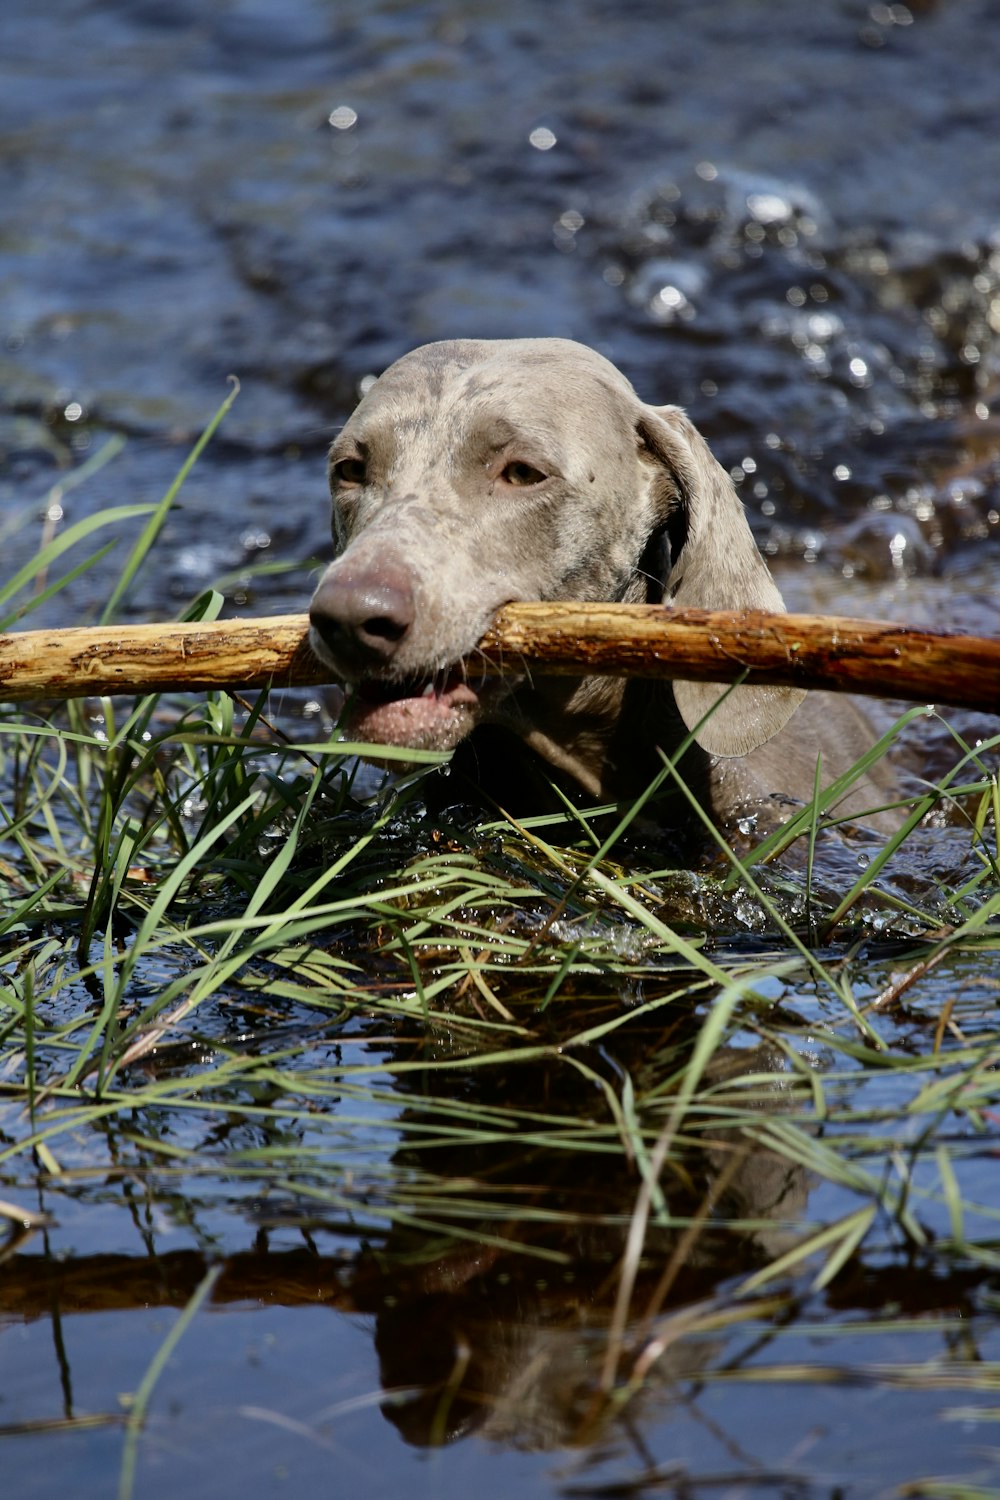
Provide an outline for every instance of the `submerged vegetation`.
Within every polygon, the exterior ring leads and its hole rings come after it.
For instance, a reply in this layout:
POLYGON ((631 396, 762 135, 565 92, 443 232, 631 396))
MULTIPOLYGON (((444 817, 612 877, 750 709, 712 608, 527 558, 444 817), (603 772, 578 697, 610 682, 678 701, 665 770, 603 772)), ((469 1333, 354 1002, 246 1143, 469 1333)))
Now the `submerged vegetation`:
MULTIPOLYGON (((696 872, 676 869, 655 837, 655 792, 639 806, 524 820, 456 805, 432 816, 421 796, 436 759, 372 789, 351 748, 314 735, 308 713, 221 695, 39 705, 0 721, 0 1189, 7 1314, 42 1306, 35 1241, 71 1202, 122 1201, 154 1254, 157 1222, 186 1226, 202 1253, 196 1276, 162 1257, 164 1298, 195 1313, 203 1298, 303 1297, 292 1242, 310 1247, 309 1282, 343 1308, 378 1311, 387 1412, 413 1442, 440 1443, 473 1425, 527 1447, 585 1444, 636 1413, 665 1383, 810 1382, 941 1392, 972 1426, 996 1417, 1000 1347, 983 1358, 969 1314, 994 1321, 1000 1299, 1000 1207, 992 1184, 1000 1136, 997 950, 1000 946, 997 739, 971 745, 952 727, 953 765, 887 840, 828 821, 823 793, 782 832, 755 846, 751 825, 696 872), (436 1313, 434 1354, 420 1361, 406 1343, 431 1296, 463 1314, 436 1313), (891 1333, 895 1359, 865 1358, 869 1332, 891 1333), (258 1283, 241 1259, 249 1230, 258 1283), (526 1364, 536 1372, 518 1384, 504 1370, 526 1364)), ((69 542, 83 544, 120 518, 106 515, 47 545, 0 597, 9 625, 59 590, 49 573, 69 542)), ((118 1307, 149 1298, 136 1267, 105 1267, 89 1244, 79 1269, 92 1302, 113 1275, 118 1307)), ((127 1416, 122 1491, 130 1491, 138 1433, 166 1348, 127 1416)), ((149 516, 106 614, 112 613, 154 542, 174 492, 149 516)), ((911 1493, 973 1494, 975 1480, 926 1477, 911 1493)), ((871 752, 881 756, 925 714, 914 709, 871 752)), ((218 614, 223 600, 210 594, 191 613, 218 614)))

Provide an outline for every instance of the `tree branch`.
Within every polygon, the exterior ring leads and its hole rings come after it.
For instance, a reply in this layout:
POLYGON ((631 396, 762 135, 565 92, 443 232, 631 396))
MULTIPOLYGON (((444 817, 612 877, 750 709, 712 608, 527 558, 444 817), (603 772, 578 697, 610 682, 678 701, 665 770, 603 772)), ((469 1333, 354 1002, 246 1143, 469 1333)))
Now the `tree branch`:
MULTIPOLYGON (((469 662, 470 674, 609 675, 730 682, 749 669, 755 682, 829 689, 1000 712, 1000 640, 919 630, 887 623, 828 616, 667 609, 650 605, 534 603, 510 605, 500 611, 469 662)), ((305 614, 255 619, 16 632, 0 636, 0 701, 202 690, 314 685, 330 681, 332 674, 315 659, 308 645, 305 614)))

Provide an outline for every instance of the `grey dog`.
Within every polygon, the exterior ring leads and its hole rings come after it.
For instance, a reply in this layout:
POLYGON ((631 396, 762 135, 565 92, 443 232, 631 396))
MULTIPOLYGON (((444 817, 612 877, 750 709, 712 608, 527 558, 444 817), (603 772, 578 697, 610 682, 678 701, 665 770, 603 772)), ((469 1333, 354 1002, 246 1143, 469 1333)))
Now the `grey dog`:
MULTIPOLYGON (((715 820, 723 825, 754 807, 802 802, 812 796, 818 755, 824 782, 835 778, 872 743, 866 723, 850 699, 747 684, 728 692, 716 685, 590 677, 473 677, 460 663, 471 655, 496 610, 512 600, 659 602, 668 607, 783 610, 782 599, 756 546, 731 480, 681 408, 646 405, 611 362, 582 345, 564 339, 452 340, 421 347, 396 362, 373 384, 332 445, 329 462, 336 558, 322 576, 311 604, 311 644, 336 677, 354 689, 344 723, 351 737, 376 744, 445 750, 460 746, 463 766, 506 806, 531 801, 544 775, 591 802, 633 797, 693 729, 696 741, 682 759, 682 774, 715 820)), ((837 810, 852 813, 885 799, 869 781, 855 788, 837 810)))

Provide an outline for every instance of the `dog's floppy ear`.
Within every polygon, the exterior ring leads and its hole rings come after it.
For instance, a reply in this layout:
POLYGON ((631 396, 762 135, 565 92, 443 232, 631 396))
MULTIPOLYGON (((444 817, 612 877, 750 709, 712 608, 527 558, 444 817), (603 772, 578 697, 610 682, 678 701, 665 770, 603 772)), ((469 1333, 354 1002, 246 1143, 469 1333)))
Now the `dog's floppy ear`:
MULTIPOLYGON (((783 601, 758 550, 733 485, 695 427, 678 407, 641 407, 637 429, 647 455, 662 468, 663 513, 681 546, 672 548, 671 569, 664 588, 664 603, 680 608, 784 611, 783 601)), ((696 740, 709 753, 724 757, 744 755, 767 741, 783 727, 805 694, 795 689, 744 685, 729 691, 719 684, 675 681, 672 685, 677 706, 689 731, 697 729, 696 740)))

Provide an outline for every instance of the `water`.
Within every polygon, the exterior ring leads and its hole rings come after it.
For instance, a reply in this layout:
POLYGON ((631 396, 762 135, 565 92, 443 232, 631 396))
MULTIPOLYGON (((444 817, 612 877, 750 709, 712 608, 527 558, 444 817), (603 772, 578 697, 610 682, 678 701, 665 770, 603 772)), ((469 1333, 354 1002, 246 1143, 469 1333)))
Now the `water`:
MULTIPOLYGON (((329 540, 322 453, 365 379, 415 343, 456 335, 569 335, 601 348, 649 399, 684 403, 738 483, 790 602, 996 634, 1000 628, 1000 34, 993 0, 926 0, 906 6, 772 0, 407 4, 397 0, 171 0, 7 5, 0 28, 0 533, 5 577, 36 551, 45 517, 57 529, 108 505, 158 500, 235 373, 241 393, 125 607, 134 618, 170 618, 201 588, 224 577, 233 612, 301 610, 329 540), (73 468, 117 434, 127 445, 92 481, 69 489, 73 468)), ((791 1352, 772 1314, 677 1341, 625 1421, 590 1431, 581 1397, 608 1323, 604 1281, 620 1240, 591 1231, 559 1246, 558 1270, 491 1250, 452 1258, 405 1281, 379 1264, 379 1184, 404 1174, 417 1105, 391 1088, 366 1110, 353 1103, 282 1143, 250 1111, 231 1148, 344 1153, 365 1189, 323 1208, 311 1230, 219 1151, 218 1120, 193 1108, 182 1140, 206 1151, 206 1175, 195 1183, 137 1143, 163 1129, 162 1120, 111 1121, 102 1140, 82 1131, 62 1163, 78 1175, 44 1194, 57 1223, 0 1266, 0 1411, 5 1469, 21 1495, 111 1493, 121 1457, 120 1425, 53 1434, 30 1424, 88 1412, 114 1418, 209 1264, 225 1260, 210 1310, 194 1320, 160 1384, 139 1473, 144 1496, 297 1493, 564 1495, 709 1487, 777 1495, 878 1494, 933 1474, 998 1485, 995 1443, 980 1397, 877 1380, 875 1364, 999 1356, 995 1269, 902 1253, 890 1227, 833 1289, 800 1295, 791 1352), (464 1339, 475 1368, 448 1411, 421 1398, 422 1386, 464 1339), (853 1372, 848 1380, 736 1382, 774 1358, 853 1372), (870 1333, 871 1314, 893 1305, 907 1331, 870 1333)), ((770 1179, 762 1156, 754 1180, 736 1184, 758 1228, 736 1244, 708 1244, 676 1290, 680 1310, 710 1296, 777 1246, 769 1215, 833 1219, 857 1206, 849 1191, 770 1179)), ((925 1052, 949 995, 966 1034, 988 1036, 996 1020, 990 977, 956 962, 882 1027, 925 1052)), ((495 1171, 627 1218, 633 1196, 584 1171, 564 1182, 561 1155, 514 1156, 495 1171)), ((58 625, 95 619, 121 566, 128 526, 112 555, 30 618, 58 625)), ((953 829, 934 829, 890 875, 900 893, 962 875, 953 829)), ((996 1140, 959 1126, 947 1143, 988 1210, 996 1140)), ((815 1028, 818 1057, 829 1020, 808 990, 781 996, 815 1028)), ((929 776, 947 763, 951 736, 931 724, 922 742, 929 776)), ((522 1078, 514 1094, 566 1090, 564 1074, 522 1078)), ((19 1167, 6 1166, 2 1194, 24 1200, 19 1167)), ((889 981, 890 961, 865 975, 871 994, 889 981)), ((637 1062, 612 1050, 600 1063, 614 1072, 637 1062)), ((954 721, 973 735, 992 722, 969 714, 954 721)), ((482 1169, 456 1151, 452 1176, 482 1169)), ((701 1155, 691 1169, 711 1178, 720 1164, 701 1155)), ((940 1202, 926 1212, 948 1233, 940 1202)))
MULTIPOLYGON (((989 3, 920 7, 909 21, 853 4, 771 5, 765 34, 756 4, 604 6, 564 2, 536 7, 325 4, 57 5, 49 27, 19 3, 5 13, 0 148, 4 165, 2 443, 8 459, 1 501, 25 525, 9 545, 15 560, 32 548, 44 485, 112 430, 132 436, 124 458, 66 508, 68 518, 112 500, 159 497, 183 450, 239 375, 242 393, 165 543, 166 576, 150 567, 130 607, 141 616, 175 609, 200 583, 269 555, 291 564, 328 545, 319 455, 364 378, 419 341, 450 335, 568 334, 600 347, 627 371, 645 397, 686 403, 742 481, 772 555, 821 556, 829 569, 903 584, 914 575, 962 574, 965 592, 987 593, 996 555, 994 398, 1000 281, 993 29, 989 3)), ((254 603, 293 608, 308 591, 300 573, 255 586, 254 603)), ((62 609, 87 614, 100 592, 91 580, 62 609)))

